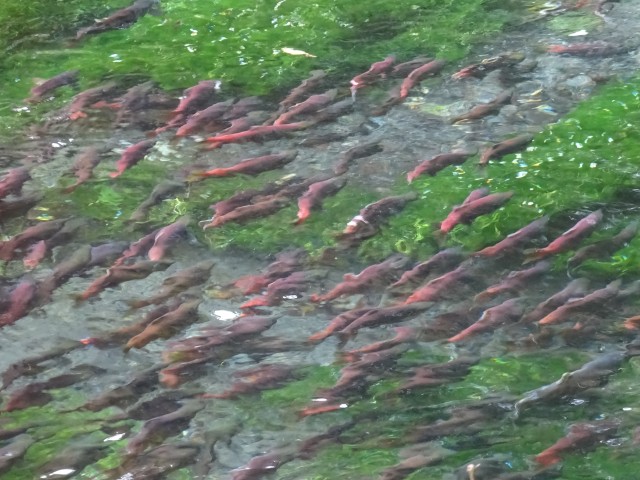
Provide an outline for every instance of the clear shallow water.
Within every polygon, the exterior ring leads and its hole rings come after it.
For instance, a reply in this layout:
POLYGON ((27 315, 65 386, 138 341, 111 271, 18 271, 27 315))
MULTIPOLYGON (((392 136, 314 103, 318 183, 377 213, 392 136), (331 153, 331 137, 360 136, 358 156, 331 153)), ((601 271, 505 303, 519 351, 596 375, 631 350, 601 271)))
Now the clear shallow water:
MULTIPOLYGON (((402 450, 418 442, 417 454, 433 454, 441 463, 414 473, 435 478, 492 459, 495 464, 483 479, 504 472, 536 469, 533 457, 563 436, 566 425, 611 418, 621 422, 617 433, 595 441, 602 446, 579 463, 567 454, 561 478, 601 478, 602 472, 621 479, 633 468, 634 360, 625 361, 607 386, 575 391, 528 408, 514 421, 514 403, 528 391, 551 383, 601 353, 620 351, 635 336, 621 327, 624 318, 635 314, 633 296, 570 318, 587 326, 576 330, 571 322, 546 330, 530 325, 511 326, 454 345, 443 341, 462 329, 465 321, 438 315, 470 307, 464 302, 511 271, 523 268, 520 251, 500 261, 476 261, 471 282, 455 285, 443 300, 405 323, 416 328, 415 335, 383 361, 366 365, 352 388, 333 393, 342 409, 301 419, 300 411, 327 403, 328 391, 349 368, 343 352, 394 336, 389 325, 363 329, 347 342, 334 336, 314 345, 306 341, 336 315, 356 306, 388 306, 402 301, 384 292, 385 282, 358 295, 315 306, 308 294, 330 290, 345 272, 355 272, 399 249, 421 262, 442 247, 460 245, 470 252, 490 244, 545 213, 552 216, 545 234, 550 241, 592 210, 603 208, 606 218, 591 239, 611 236, 634 218, 634 159, 638 102, 634 80, 606 89, 564 120, 561 116, 594 86, 572 89, 570 80, 587 70, 595 78, 603 61, 541 54, 531 45, 530 32, 550 43, 566 38, 541 24, 522 36, 512 31, 509 46, 520 46, 538 65, 528 72, 522 66, 507 80, 497 76, 455 83, 444 75, 423 82, 407 102, 392 109, 386 116, 371 117, 370 112, 398 80, 388 79, 359 93, 355 111, 316 128, 320 132, 349 135, 314 148, 297 145, 316 130, 258 143, 231 144, 207 153, 191 138, 179 140, 163 134, 149 156, 116 180, 108 178, 120 150, 166 120, 171 103, 148 107, 116 127, 114 112, 97 110, 81 121, 39 122, 26 116, 29 126, 5 143, 9 160, 26 157, 33 169, 24 191, 43 191, 46 195, 28 214, 7 219, 7 237, 38 221, 70 215, 88 220, 71 240, 60 246, 30 275, 43 280, 57 263, 83 245, 119 239, 134 240, 188 212, 194 220, 187 235, 170 252, 168 269, 106 290, 82 304, 73 298, 105 270, 101 266, 72 277, 55 291, 51 300, 3 330, 1 356, 6 365, 69 344, 69 351, 42 362, 45 371, 19 378, 3 393, 5 400, 21 387, 69 373, 80 374, 71 387, 50 388, 53 399, 43 406, 3 413, 4 429, 25 428, 34 442, 6 478, 30 478, 58 471, 47 463, 67 447, 88 446, 90 460, 62 463, 87 478, 227 478, 257 455, 278 451, 276 478, 374 478, 412 452, 402 450), (197 336, 208 326, 223 328, 233 323, 214 312, 240 313, 243 295, 226 298, 229 284, 242 275, 263 270, 278 250, 302 245, 312 254, 299 268, 317 270, 317 277, 294 297, 266 310, 279 317, 268 330, 215 349, 209 361, 187 370, 190 374, 178 389, 168 389, 156 373, 175 339, 197 336), (239 190, 258 186, 292 172, 305 176, 329 170, 342 151, 371 139, 380 139, 384 151, 356 162, 347 174, 349 184, 301 227, 292 227, 296 202, 273 217, 203 232, 194 225, 212 214, 206 206, 239 190), (143 312, 132 312, 126 302, 151 296, 159 290, 163 279, 203 258, 213 258, 216 263, 198 296, 203 301, 169 340, 159 339, 123 354, 122 346, 131 336, 105 343, 77 341, 102 336, 141 320, 143 312), (148 223, 130 224, 126 219, 159 181, 197 160, 210 167, 295 146, 299 157, 283 170, 250 177, 213 179, 195 183, 149 211, 148 223), (519 131, 536 132, 551 120, 558 123, 538 135, 527 152, 508 156, 481 171, 471 162, 406 186, 403 175, 419 160, 456 147, 479 148, 519 131), (320 254, 321 248, 335 244, 335 234, 369 201, 409 190, 421 196, 360 247, 320 254), (453 230, 445 240, 432 234, 440 221, 475 188, 489 185, 493 191, 514 190, 514 197, 503 209, 453 230), (238 371, 270 363, 294 368, 263 393, 245 393, 234 399, 191 400, 201 392, 220 393, 231 386, 238 371), (61 177, 84 146, 106 143, 109 152, 88 183, 66 197, 59 190, 74 180, 61 177), (490 99, 505 86, 515 86, 519 101, 498 116, 454 126, 446 121, 473 104, 490 99), (470 369, 434 377, 445 384, 397 391, 415 368, 469 357, 470 369), (93 412, 84 404, 146 372, 145 380, 116 408, 93 412), (185 408, 185 418, 140 449, 134 448, 146 420, 185 408), (143 473, 144 466, 174 455, 190 467, 169 473, 143 473), (451 418, 463 418, 460 426, 445 427, 432 438, 416 433, 416 427, 451 418), (336 426, 323 448, 304 447, 302 441, 324 433, 336 426), (156 444, 170 445, 164 453, 154 450, 156 444), (132 407, 154 401, 143 410, 132 407)), ((636 279, 634 242, 622 251, 568 273, 592 278, 592 291, 621 276, 626 287, 636 279)), ((167 19, 146 17, 132 29, 103 34, 74 49, 62 49, 55 55, 92 57, 101 42, 134 42, 167 19)), ((554 261, 554 271, 518 292, 527 310, 565 286, 567 253, 554 261)), ((356 62, 359 67, 327 80, 329 89, 342 74, 341 94, 347 95, 348 80, 391 49, 376 37, 381 55, 356 62)), ((11 73, 20 79, 48 50, 18 52, 11 73)), ((151 73, 165 87, 188 87, 207 75, 183 78, 172 74, 151 73)), ((628 72, 637 57, 621 54, 605 61, 610 73, 628 72)), ((252 74, 230 68, 222 85, 245 85, 252 74)), ((19 258, 5 265, 9 288, 24 274, 19 258)), ((612 21, 623 22, 635 5, 629 1, 610 13, 612 21)), ((109 74, 128 88, 140 78, 109 68, 109 74)), ((52 112, 75 92, 41 105, 42 112, 52 112)), ((87 64, 88 87, 104 74, 87 64)), ((264 101, 267 109, 276 109, 278 91, 264 101)), ((25 98, 28 88, 16 81, 16 98, 25 98)), ((401 56, 403 61, 420 48, 412 44, 401 56)), ((173 15, 181 3, 173 1, 164 15, 173 15)), ((475 320, 489 304, 469 310, 475 320)), ((46 62, 53 74, 61 70, 57 62, 46 62)), ((484 54, 500 52, 494 47, 477 47, 484 54)), ((246 65, 262 69, 264 64, 252 58, 246 65)), ((594 33, 605 37, 611 25, 594 33)), ((18 104, 8 89, 7 103, 18 104)), ((541 237, 527 246, 544 246, 541 237)), ((8 125, 20 114, 4 117, 8 125)), ((11 435, 2 446, 15 445, 11 435)), ((258 18, 248 9, 244 18, 258 18)), ((462 3, 471 12, 473 2, 462 3)))

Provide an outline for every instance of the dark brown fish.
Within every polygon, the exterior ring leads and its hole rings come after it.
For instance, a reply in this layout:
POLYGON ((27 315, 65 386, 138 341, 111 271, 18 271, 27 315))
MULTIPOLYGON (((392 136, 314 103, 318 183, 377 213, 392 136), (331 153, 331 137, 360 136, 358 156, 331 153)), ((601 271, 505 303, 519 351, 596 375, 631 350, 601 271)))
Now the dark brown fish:
POLYGON ((231 176, 236 174, 257 175, 262 172, 280 168, 294 160, 298 154, 297 150, 288 150, 280 153, 250 158, 241 161, 231 167, 221 168, 216 168, 206 171, 193 174, 202 177, 214 177, 231 176))
POLYGON ((572 281, 563 289, 559 292, 553 295, 546 300, 537 305, 532 311, 523 317, 522 322, 527 323, 537 321, 543 318, 554 310, 567 303, 570 299, 582 297, 586 294, 589 280, 585 278, 580 278, 572 281))
POLYGON ((323 340, 334 333, 347 327, 351 323, 373 309, 374 308, 361 308, 349 310, 333 318, 327 327, 320 331, 310 336, 308 340, 310 342, 317 342, 323 340))
POLYGON ((0 474, 10 471, 13 464, 20 461, 24 456, 31 445, 35 443, 36 439, 26 433, 15 436, 7 445, 0 448, 0 474))
POLYGON ((364 228, 378 228, 386 221, 388 217, 401 211, 407 203, 417 199, 418 195, 412 192, 407 194, 387 197, 367 205, 361 209, 359 214, 349 221, 342 234, 350 235, 355 233, 364 228))
POLYGON ((37 290, 36 284, 33 279, 26 277, 10 292, 8 302, 9 306, 0 316, 0 326, 10 325, 26 314, 32 301, 34 300, 37 290))
POLYGON ((267 286, 265 295, 259 297, 255 297, 241 305, 241 309, 263 306, 270 306, 279 305, 285 296, 287 297, 296 296, 305 291, 311 283, 324 276, 324 272, 308 270, 309 271, 296 271, 284 277, 276 279, 267 286))
POLYGON ((0 242, 0 259, 9 261, 14 258, 17 249, 23 248, 32 243, 49 238, 61 229, 68 219, 58 219, 39 223, 26 229, 22 232, 12 237, 4 242, 0 242))
POLYGON ((599 41, 593 42, 577 43, 566 45, 551 45, 547 48, 547 52, 557 54, 565 54, 577 56, 594 57, 604 57, 628 51, 627 47, 612 44, 607 42, 599 41))
POLYGON ((222 117, 229 109, 235 100, 233 98, 226 101, 216 103, 206 108, 195 113, 189 117, 185 124, 180 127, 176 132, 176 136, 180 137, 189 135, 198 131, 203 130, 209 126, 222 121, 222 117))
POLYGON ((143 221, 152 207, 175 192, 185 188, 187 182, 174 180, 164 180, 155 187, 149 195, 136 209, 129 218, 129 221, 143 221))
POLYGON ((461 205, 454 207, 451 212, 441 224, 440 231, 445 234, 451 231, 457 224, 469 224, 477 217, 494 211, 502 206, 513 196, 513 192, 501 192, 499 193, 489 194, 479 198, 470 201, 466 201, 461 205))
POLYGON ((488 164, 489 160, 494 159, 498 159, 505 155, 523 150, 529 143, 533 140, 534 136, 530 134, 522 134, 493 145, 482 152, 478 163, 480 166, 484 166, 488 164))
POLYGON ((279 103, 280 107, 281 113, 285 111, 298 102, 300 98, 318 86, 326 76, 326 73, 322 70, 315 70, 310 72, 310 77, 306 79, 298 86, 291 90, 288 96, 279 103))
POLYGON ((447 63, 443 60, 433 60, 411 71, 403 81, 400 87, 400 98, 403 99, 407 97, 410 90, 426 75, 434 75, 440 72, 447 63))
POLYGON ((141 261, 131 265, 123 265, 113 266, 107 270, 107 273, 93 281, 78 297, 79 300, 85 300, 96 295, 106 288, 127 281, 145 278, 153 271, 160 269, 167 268, 168 264, 161 263, 154 261, 141 261))
POLYGON ((293 368, 292 366, 281 364, 262 364, 257 367, 239 371, 234 373, 234 376, 241 377, 239 381, 234 383, 229 389, 217 394, 206 393, 199 396, 201 398, 209 398, 226 399, 237 398, 242 395, 257 392, 282 386, 283 382, 292 376, 293 368))
POLYGON ((87 181, 92 176, 94 168, 97 166, 101 159, 99 150, 95 147, 88 147, 80 153, 76 159, 72 168, 77 179, 76 182, 63 190, 66 193, 70 193, 76 188, 87 181))
POLYGON ((144 140, 132 145, 125 149, 120 158, 116 163, 116 172, 112 172, 110 175, 111 178, 116 178, 124 173, 124 171, 136 164, 145 157, 152 148, 156 144, 157 140, 153 139, 147 139, 149 140, 144 140))
POLYGON ((457 80, 473 76, 477 78, 482 78, 489 73, 494 70, 519 63, 524 59, 524 54, 517 52, 508 52, 496 56, 484 59, 478 63, 470 65, 460 70, 452 75, 452 79, 457 80))
POLYGON ((157 262, 163 259, 169 249, 178 239, 180 235, 186 232, 186 228, 190 222, 190 216, 183 216, 174 222, 160 229, 154 238, 154 242, 148 252, 148 258, 152 261, 157 262))
POLYGON ((447 154, 441 154, 422 162, 415 168, 407 174, 407 181, 410 183, 421 175, 425 174, 433 176, 441 170, 451 165, 461 165, 473 154, 469 153, 449 153, 447 154))
POLYGON ((403 273, 399 280, 388 287, 391 289, 396 288, 405 284, 421 281, 433 272, 444 272, 451 268, 456 266, 468 256, 458 247, 448 248, 437 253, 427 260, 418 264, 410 270, 403 273))
POLYGON ((186 89, 177 107, 171 112, 175 114, 188 115, 194 113, 211 99, 220 89, 221 82, 218 80, 204 80, 193 86, 186 89))
POLYGON ((498 112, 505 104, 511 102, 513 95, 513 90, 506 90, 488 103, 477 105, 467 112, 456 116, 451 119, 451 123, 455 123, 467 120, 474 120, 482 118, 490 114, 498 112))
POLYGON ((486 309, 478 321, 457 334, 449 338, 447 341, 452 342, 457 342, 465 339, 471 335, 491 329, 495 328, 505 323, 515 323, 520 319, 524 311, 521 299, 510 299, 496 306, 486 309))
POLYGON ((102 85, 82 91, 73 97, 68 105, 63 110, 68 118, 73 121, 82 118, 86 118, 87 116, 84 110, 92 104, 98 101, 103 100, 106 96, 115 91, 117 86, 115 82, 109 82, 102 85))
POLYGON ((276 260, 267 266, 264 274, 252 275, 247 275, 234 281, 233 285, 240 290, 245 295, 259 292, 276 279, 284 277, 301 268, 306 257, 306 251, 298 249, 281 252, 276 256, 276 260))
POLYGON ((135 301, 130 301, 129 304, 134 308, 139 308, 160 303, 173 296, 187 289, 205 282, 209 278, 209 274, 215 263, 213 260, 204 260, 188 268, 181 270, 170 276, 166 277, 163 281, 159 292, 153 296, 145 300, 135 301))
POLYGON ((328 292, 322 295, 311 295, 309 299, 313 302, 325 302, 339 297, 340 296, 356 293, 386 284, 391 279, 396 276, 397 272, 408 262, 408 258, 400 254, 396 254, 381 263, 371 265, 363 270, 358 274, 344 274, 343 281, 328 292))
POLYGON ((538 321, 538 325, 546 325, 559 322, 564 321, 571 315, 580 312, 585 311, 590 312, 599 306, 616 297, 620 293, 621 280, 615 280, 603 288, 594 291, 580 298, 574 298, 570 299, 563 305, 554 310, 538 321))
POLYGON ((529 255, 530 259, 540 259, 552 255, 566 251, 572 248, 589 235, 595 230, 602 219, 603 215, 601 209, 591 213, 576 223, 573 227, 562 234, 545 247, 533 250, 529 255))
POLYGON ((390 307, 373 308, 352 321, 339 331, 340 336, 352 336, 358 330, 365 327, 372 327, 389 324, 394 324, 403 321, 428 309, 432 306, 432 302, 412 302, 411 304, 390 306, 390 307))
POLYGON ((102 33, 110 30, 127 28, 137 22, 139 18, 145 15, 155 6, 159 5, 159 0, 136 0, 129 6, 118 10, 104 19, 96 20, 94 24, 80 29, 75 36, 77 41, 88 35, 102 33))
POLYGON ((506 293, 516 293, 525 290, 530 286, 532 281, 548 272, 551 267, 551 263, 547 261, 542 261, 529 268, 524 270, 512 271, 502 281, 488 287, 474 297, 474 302, 478 303, 482 303, 496 296, 506 293))
POLYGON ((279 116, 273 123, 274 126, 289 124, 294 117, 301 114, 315 112, 330 104, 337 97, 337 89, 331 89, 324 93, 310 96, 304 101, 293 106, 288 110, 279 116))
POLYGON ((252 139, 256 137, 260 137, 271 134, 292 131, 302 130, 314 125, 317 121, 301 121, 294 123, 289 123, 281 125, 265 125, 255 126, 246 131, 236 133, 215 135, 206 139, 207 142, 220 143, 229 143, 247 139, 252 139))
POLYGON ((62 86, 68 85, 76 83, 79 72, 78 70, 71 70, 59 74, 43 82, 30 90, 31 95, 26 101, 30 103, 36 103, 43 100, 44 96, 62 86))
POLYGON ((216 216, 211 222, 203 226, 204 229, 220 226, 226 223, 230 222, 245 221, 251 219, 270 215, 282 209, 290 203, 289 199, 277 196, 268 200, 236 208, 230 212, 220 216, 216 216))
POLYGON ((297 225, 302 224, 311 214, 312 209, 321 207, 324 198, 335 194, 345 186, 346 182, 346 178, 332 177, 328 179, 311 184, 307 190, 298 200, 298 211, 297 215, 298 219, 294 223, 297 225))
POLYGON ((259 109, 264 107, 264 101, 260 97, 254 96, 241 98, 237 101, 226 111, 222 117, 222 120, 227 121, 232 121, 236 119, 241 118, 253 112, 260 112, 259 109))
POLYGON ((20 193, 25 182, 31 178, 28 169, 24 167, 17 167, 10 170, 4 175, 0 181, 0 199, 12 194, 16 195, 20 193))
POLYGON ((536 455, 535 460, 543 466, 548 466, 557 463, 561 461, 561 454, 570 450, 580 449, 583 452, 585 448, 590 447, 616 435, 620 422, 609 420, 602 420, 600 421, 577 423, 570 426, 569 433, 544 451, 536 455))
MULTIPOLYGON (((119 125, 134 113, 142 111, 148 108, 151 103, 151 94, 154 87, 154 83, 149 81, 134 86, 130 88, 114 103, 101 105, 112 109, 119 109, 118 113, 116 117, 115 123, 119 125)), ((93 107, 97 108, 98 104, 94 104, 93 107)))
POLYGON ((544 230, 548 222, 549 218, 548 216, 543 216, 515 232, 510 234, 502 240, 492 246, 487 247, 473 254, 473 256, 489 257, 512 252, 520 247, 522 243, 526 242, 531 238, 540 235, 544 230))
POLYGON ((251 458, 247 464, 231 471, 231 480, 252 480, 262 478, 266 475, 275 472, 279 467, 295 458, 296 456, 294 447, 290 446, 286 448, 281 448, 271 452, 251 458))
POLYGON ((404 77, 417 68, 421 66, 434 60, 434 59, 430 57, 421 56, 413 59, 409 61, 398 64, 393 67, 391 73, 392 76, 400 77, 404 77))
POLYGON ((188 322, 193 322, 197 321, 197 309, 202 300, 198 299, 187 300, 174 309, 155 319, 145 327, 143 331, 131 338, 126 344, 124 348, 125 352, 133 348, 138 349, 142 348, 149 343, 158 338, 165 338, 170 335, 182 325, 188 322))
POLYGON ((167 414, 155 417, 145 422, 138 433, 129 440, 126 447, 126 451, 127 455, 138 455, 144 451, 149 444, 153 443, 157 443, 163 439, 177 434, 186 428, 191 420, 204 406, 203 402, 191 399, 187 401, 178 409, 167 414))
POLYGON ((611 255, 615 252, 620 249, 636 236, 640 222, 634 221, 613 237, 604 239, 584 247, 580 249, 569 259, 567 263, 570 268, 574 268, 586 260, 594 258, 603 258, 611 255))
POLYGON ((439 299, 452 289, 455 284, 466 281, 470 278, 471 273, 469 269, 468 265, 462 264, 455 269, 436 278, 414 291, 407 299, 404 303, 408 304, 416 302, 431 302, 439 299))
POLYGON ((360 144, 355 146, 340 154, 339 158, 333 168, 335 175, 341 175, 347 172, 350 165, 357 159, 370 156, 383 150, 380 139, 375 140, 360 144))
MULTIPOLYGON (((229 127, 218 132, 217 135, 229 135, 249 131, 252 127, 260 125, 268 119, 269 115, 266 111, 253 111, 242 117, 236 118, 230 121, 229 127)), ((214 149, 219 147, 224 143, 220 142, 212 142, 204 149, 209 150, 214 149)))
POLYGON ((352 98, 354 102, 357 90, 372 83, 389 71, 395 62, 396 58, 392 54, 381 61, 373 63, 367 71, 352 78, 350 82, 351 86, 352 98))

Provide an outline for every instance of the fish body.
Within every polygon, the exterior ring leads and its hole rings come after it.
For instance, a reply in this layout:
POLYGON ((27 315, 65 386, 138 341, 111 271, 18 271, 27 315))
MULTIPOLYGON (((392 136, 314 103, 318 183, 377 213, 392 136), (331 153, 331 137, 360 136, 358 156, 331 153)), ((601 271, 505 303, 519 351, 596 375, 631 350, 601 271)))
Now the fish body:
POLYGON ((251 219, 270 215, 282 209, 290 203, 289 199, 277 196, 267 200, 253 204, 238 207, 230 212, 220 216, 216 216, 211 222, 203 226, 203 229, 217 227, 229 222, 239 222, 251 219))
POLYGON ((410 304, 398 305, 381 308, 373 308, 363 314, 340 330, 341 336, 351 336, 359 329, 365 327, 373 327, 381 325, 397 323, 416 315, 430 308, 432 304, 431 302, 414 302, 410 304))
POLYGON ((431 57, 419 56, 409 61, 398 64, 393 67, 391 71, 391 75, 398 77, 404 77, 417 68, 421 66, 434 60, 435 59, 431 57))
POLYGON ((603 421, 585 422, 571 425, 569 429, 569 433, 544 451, 535 456, 535 460, 543 466, 547 466, 552 465, 561 461, 561 457, 564 452, 577 449, 583 449, 593 445, 604 439, 609 438, 615 435, 619 426, 619 422, 601 420, 603 421))
POLYGON ((190 220, 189 216, 185 216, 172 223, 160 229, 155 236, 153 244, 148 252, 148 259, 156 262, 161 260, 165 255, 167 251, 176 241, 179 235, 185 232, 190 220))
POLYGON ((109 286, 113 286, 127 281, 145 278, 153 271, 163 267, 165 268, 169 265, 163 264, 153 261, 141 261, 131 265, 123 265, 113 266, 107 270, 107 273, 93 281, 78 297, 79 300, 85 300, 96 295, 109 286))
POLYGON ((140 349, 155 339, 165 337, 171 330, 175 330, 180 325, 190 320, 195 321, 197 318, 197 306, 201 303, 202 299, 191 299, 180 304, 174 309, 155 319, 145 327, 143 331, 131 338, 125 345, 124 350, 127 351, 133 348, 140 349))
POLYGON ((220 89, 221 82, 218 80, 204 80, 185 90, 181 99, 177 107, 173 111, 174 114, 182 114, 186 115, 191 114, 198 110, 201 106, 212 98, 220 89))
POLYGON ((392 277, 408 262, 408 258, 403 255, 397 254, 380 263, 372 265, 364 269, 358 274, 345 274, 341 283, 336 286, 324 295, 312 295, 309 299, 313 302, 323 302, 331 300, 343 295, 356 293, 386 283, 390 277, 392 277))
POLYGON ((399 287, 407 283, 417 282, 427 277, 430 273, 438 271, 444 272, 447 269, 454 267, 467 257, 460 248, 454 247, 443 250, 437 253, 427 260, 418 264, 410 270, 403 273, 399 280, 389 286, 390 289, 399 287))
POLYGON ((61 229, 68 219, 59 219, 39 223, 27 229, 4 242, 0 242, 0 259, 9 261, 14 258, 16 249, 24 248, 28 244, 37 242, 49 238, 61 229))
POLYGON ((257 175, 262 172, 280 168, 294 160, 298 154, 297 150, 288 150, 281 153, 262 156, 245 159, 230 167, 224 168, 217 168, 196 174, 202 177, 214 177, 231 176, 236 174, 257 175))
POLYGON ((470 65, 460 70, 452 75, 452 79, 457 80, 470 77, 482 78, 490 72, 503 67, 513 65, 520 62, 525 58, 523 54, 518 52, 508 52, 484 59, 478 63, 470 65))
POLYGON ((124 173, 124 171, 136 164, 146 156, 156 143, 156 139, 150 139, 148 140, 144 140, 128 147, 122 154, 120 158, 116 163, 116 172, 112 172, 110 175, 111 178, 116 178, 124 173))
POLYGON ((0 198, 3 198, 11 194, 19 194, 21 191, 24 183, 31 178, 28 169, 24 167, 17 167, 8 171, 0 181, 0 198))
POLYGON ((20 281, 20 283, 13 289, 9 295, 8 308, 0 316, 0 326, 10 325, 27 313, 29 306, 36 296, 37 288, 35 281, 27 277, 20 281))
POLYGON ((305 113, 315 112, 331 103, 337 95, 337 89, 333 89, 324 93, 311 96, 304 101, 295 105, 278 117, 272 124, 275 126, 291 123, 291 119, 298 115, 305 113))
POLYGON ((335 194, 345 186, 347 180, 345 178, 335 177, 330 177, 332 178, 311 184, 304 194, 298 199, 298 209, 296 225, 303 223, 311 214, 312 209, 320 207, 324 198, 335 194))
POLYGON ((89 105, 104 99, 105 96, 116 90, 116 82, 109 82, 102 85, 82 91, 73 97, 68 105, 64 110, 70 120, 76 120, 87 116, 84 111, 89 105))
POLYGON ((538 325, 544 325, 561 322, 571 315, 583 311, 591 311, 606 302, 618 296, 622 282, 619 279, 610 283, 605 287, 595 291, 580 298, 574 298, 570 299, 563 305, 554 310, 538 321, 538 325))
POLYGON ((612 254, 621 248, 637 235, 639 224, 640 223, 636 221, 631 223, 622 230, 617 235, 602 240, 586 246, 578 250, 568 261, 568 266, 572 268, 591 258, 602 258, 612 254))
POLYGON ((282 111, 284 111, 297 103, 300 98, 310 91, 318 86, 326 76, 326 72, 322 70, 315 70, 310 72, 310 77, 306 79, 299 85, 292 90, 279 104, 282 111))
POLYGON ((421 175, 426 174, 430 176, 433 176, 441 170, 451 165, 461 165, 472 155, 469 153, 448 153, 439 155, 422 162, 415 168, 407 174, 407 181, 410 183, 421 175))
POLYGON ((96 147, 88 147, 77 157, 72 168, 77 179, 75 183, 63 190, 66 193, 70 193, 76 188, 91 178, 94 168, 97 166, 101 159, 99 151, 96 147))
POLYGON ((373 309, 374 308, 360 308, 346 311, 333 318, 327 327, 309 337, 309 342, 317 342, 322 340, 333 334, 333 333, 344 329, 352 322, 373 309))
POLYGON ((627 50, 626 48, 614 45, 610 43, 599 41, 594 42, 577 43, 566 45, 551 45, 547 48, 547 52, 555 54, 563 54, 588 57, 609 56, 613 54, 621 53, 627 50))
POLYGON ((451 123, 455 123, 467 120, 474 120, 482 118, 492 113, 497 112, 507 103, 511 102, 513 95, 513 90, 507 90, 498 95, 498 96, 489 102, 484 104, 477 105, 467 112, 457 116, 451 119, 451 123))
POLYGON ((551 267, 551 263, 547 261, 542 261, 531 267, 524 270, 514 271, 510 272, 505 279, 498 283, 489 287, 474 297, 474 302, 484 302, 498 295, 509 292, 516 292, 524 290, 529 286, 531 281, 548 272, 551 267))
POLYGON ((524 311, 522 304, 520 299, 510 299, 496 306, 486 309, 478 321, 452 337, 450 337, 447 341, 454 343, 465 339, 469 336, 501 325, 505 323, 514 323, 520 319, 524 311))
POLYGON ((407 97, 410 90, 426 75, 434 75, 440 72, 447 63, 443 60, 433 60, 411 71, 403 81, 400 87, 400 98, 403 99, 407 97))
POLYGON ((591 213, 576 223, 573 227, 562 234, 545 247, 533 250, 530 256, 533 259, 540 259, 548 256, 566 251, 572 248, 582 240, 592 233, 601 221, 603 217, 602 211, 598 210, 591 213))
POLYGON ((422 287, 419 288, 410 295, 404 303, 408 304, 416 302, 430 302, 439 299, 457 283, 469 279, 470 273, 466 265, 460 265, 455 269, 440 276, 432 280, 422 287))
POLYGON ((490 213, 499 208, 503 205, 513 196, 513 192, 501 192, 499 193, 489 194, 477 199, 469 201, 453 208, 451 212, 441 224, 440 231, 445 234, 451 231, 457 224, 469 224, 477 217, 485 214, 490 213))
POLYGON ((34 87, 30 91, 30 97, 26 100, 31 103, 36 103, 43 100, 44 96, 62 86, 73 84, 77 82, 79 71, 77 70, 69 70, 61 73, 49 79, 34 87))
POLYGON ((295 131, 305 129, 317 123, 313 121, 301 121, 299 122, 276 125, 259 125, 252 127, 248 130, 236 133, 215 135, 206 139, 207 142, 220 143, 229 143, 247 139, 251 139, 255 137, 259 137, 270 134, 291 131, 295 131))
POLYGON ((531 312, 524 316, 522 322, 527 323, 537 321, 543 318, 550 313, 573 298, 583 297, 587 292, 589 280, 585 278, 578 278, 569 283, 564 289, 537 305, 531 312))
POLYGON ((533 140, 534 136, 530 134, 522 134, 493 145, 482 152, 478 163, 480 166, 484 166, 488 164, 489 160, 494 159, 498 159, 505 155, 523 150, 529 143, 533 140))
POLYGON ((379 139, 357 145, 340 154, 338 160, 333 168, 336 175, 341 175, 347 172, 349 167, 354 160, 361 158, 370 156, 383 150, 380 140, 379 139))
POLYGON ((347 225, 343 232, 345 234, 352 234, 356 232, 363 226, 371 226, 375 228, 379 227, 388 217, 402 210, 407 203, 418 198, 417 194, 413 193, 409 193, 404 195, 386 197, 382 199, 367 205, 360 210, 359 215, 355 216, 347 225))
POLYGON ((76 40, 79 40, 88 35, 102 33, 110 30, 126 28, 137 22, 138 19, 143 16, 159 3, 159 0, 136 0, 129 6, 116 11, 104 19, 96 20, 94 24, 80 29, 76 34, 76 40))
POLYGON ((209 125, 222 120, 223 115, 227 112, 235 100, 233 98, 226 101, 216 103, 206 108, 195 113, 189 117, 184 125, 183 125, 177 130, 175 135, 178 137, 186 136, 203 129, 209 125))
POLYGON ((186 182, 173 180, 164 180, 153 188, 152 192, 148 196, 129 217, 129 221, 143 221, 151 207, 159 203, 162 199, 167 197, 173 193, 184 188, 186 182))
POLYGON ((373 63, 367 71, 352 78, 350 82, 351 86, 352 99, 355 101, 355 97, 357 90, 373 82, 389 71, 395 62, 396 59, 394 55, 390 55, 381 61, 373 63))
POLYGON ((510 234, 502 240, 492 246, 486 247, 483 249, 474 253, 473 256, 488 257, 495 256, 514 251, 521 246, 521 244, 527 241, 531 238, 540 235, 544 230, 550 217, 544 216, 533 221, 524 227, 510 234))

